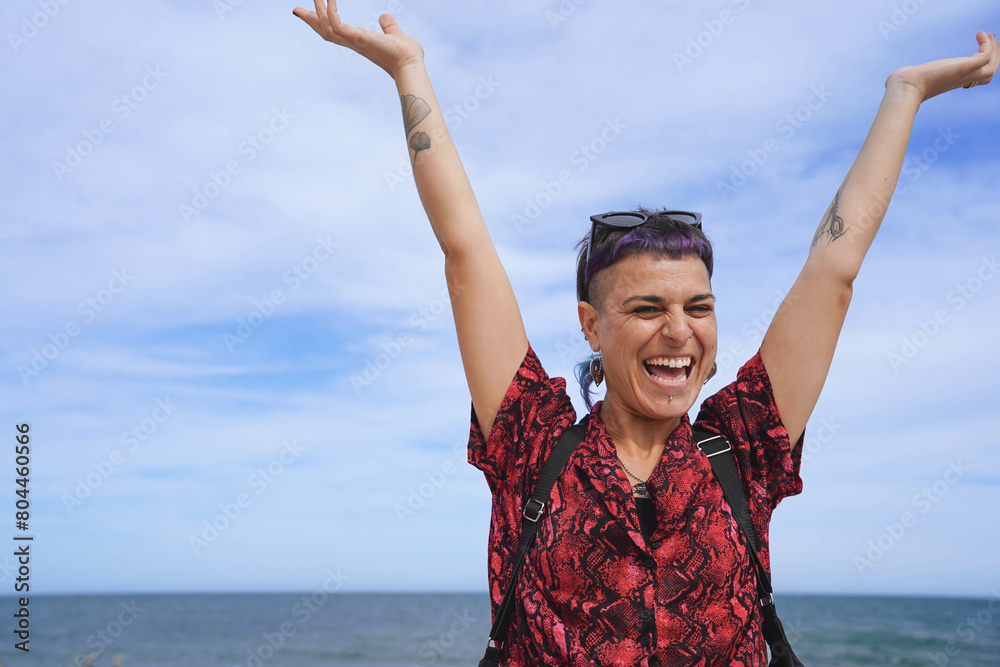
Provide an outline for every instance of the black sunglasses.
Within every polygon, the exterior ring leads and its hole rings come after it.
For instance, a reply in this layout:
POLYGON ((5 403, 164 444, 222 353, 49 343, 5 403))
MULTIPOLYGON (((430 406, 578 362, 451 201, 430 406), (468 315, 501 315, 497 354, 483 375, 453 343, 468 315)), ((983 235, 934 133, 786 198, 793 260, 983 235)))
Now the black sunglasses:
POLYGON ((592 225, 588 241, 587 252, 585 266, 590 262, 594 237, 598 224, 622 229, 634 228, 642 225, 654 215, 666 216, 673 220, 691 225, 696 228, 701 229, 701 213, 682 211, 666 211, 650 213, 636 212, 612 212, 591 216, 592 225))

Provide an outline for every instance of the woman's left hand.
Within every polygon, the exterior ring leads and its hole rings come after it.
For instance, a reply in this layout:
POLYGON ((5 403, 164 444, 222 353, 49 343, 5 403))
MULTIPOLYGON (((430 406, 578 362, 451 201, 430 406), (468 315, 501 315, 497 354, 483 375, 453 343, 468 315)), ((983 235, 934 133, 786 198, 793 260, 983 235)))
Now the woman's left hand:
POLYGON ((816 232, 805 266, 773 317, 759 351, 772 386, 775 402, 794 448, 802 434, 826 380, 862 262, 880 226, 897 185, 915 117, 922 101, 956 88, 990 83, 1000 64, 1000 46, 993 35, 978 32, 979 52, 969 57, 939 60, 894 71, 886 81, 886 93, 859 153, 816 232))
POLYGON ((897 85, 911 85, 921 94, 921 102, 940 94, 961 87, 968 87, 972 84, 985 85, 991 81, 1000 64, 1000 43, 995 42, 995 35, 979 31, 976 36, 980 51, 970 57, 962 57, 938 60, 915 66, 909 66, 898 69, 889 76, 886 82, 887 90, 897 85))

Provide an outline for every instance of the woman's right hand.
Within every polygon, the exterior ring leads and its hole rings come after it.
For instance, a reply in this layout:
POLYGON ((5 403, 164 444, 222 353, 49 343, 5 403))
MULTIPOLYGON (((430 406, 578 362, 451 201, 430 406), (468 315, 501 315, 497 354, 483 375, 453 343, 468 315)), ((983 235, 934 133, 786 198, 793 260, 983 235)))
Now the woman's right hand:
POLYGON ((422 47, 413 37, 404 34, 392 16, 386 13, 379 16, 379 22, 385 34, 346 24, 342 21, 337 12, 337 0, 330 0, 328 7, 323 0, 315 0, 316 11, 308 11, 300 7, 293 10, 293 14, 304 21, 326 40, 353 50, 379 66, 395 79, 397 71, 409 64, 422 62, 424 54, 422 47))
POLYGON ((414 180, 432 229, 445 255, 445 272, 459 344, 474 409, 482 432, 487 437, 507 391, 527 351, 528 343, 515 295, 495 247, 440 108, 423 61, 423 49, 415 39, 403 33, 389 13, 378 17, 384 34, 344 24, 337 13, 336 1, 315 0, 316 13, 297 7, 293 12, 326 40, 351 49, 375 63, 392 76, 400 98, 407 142, 410 147, 414 180))

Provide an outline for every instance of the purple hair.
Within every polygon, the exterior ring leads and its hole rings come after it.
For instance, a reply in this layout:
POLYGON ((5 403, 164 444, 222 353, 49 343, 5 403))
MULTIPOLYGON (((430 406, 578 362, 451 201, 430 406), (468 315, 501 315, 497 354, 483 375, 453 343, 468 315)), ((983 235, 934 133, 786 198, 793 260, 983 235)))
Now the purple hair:
MULTIPOLYGON (((598 226, 595 232, 590 261, 586 261, 589 233, 577 244, 579 251, 578 259, 577 288, 578 300, 588 302, 600 309, 603 304, 594 302, 594 295, 603 300, 603 294, 591 295, 590 288, 593 278, 628 254, 643 252, 678 259, 694 254, 702 260, 711 279, 714 265, 712 245, 702 230, 684 222, 675 220, 658 212, 638 207, 637 212, 649 214, 650 218, 641 226, 627 229, 602 226, 598 226)), ((577 364, 576 373, 588 409, 592 408, 592 402, 590 384, 592 380, 589 367, 590 359, 577 364)))

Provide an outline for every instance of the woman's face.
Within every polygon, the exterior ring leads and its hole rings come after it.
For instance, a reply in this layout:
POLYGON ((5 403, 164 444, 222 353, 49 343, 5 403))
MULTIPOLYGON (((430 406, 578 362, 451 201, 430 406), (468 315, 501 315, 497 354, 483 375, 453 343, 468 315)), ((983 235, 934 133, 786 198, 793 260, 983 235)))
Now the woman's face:
POLYGON ((691 408, 714 362, 717 349, 717 326, 714 298, 707 269, 699 257, 693 254, 678 260, 647 253, 631 253, 599 274, 605 297, 599 310, 584 302, 580 304, 581 322, 592 347, 600 350, 607 384, 606 402, 614 401, 634 413, 658 420, 678 418, 691 408))

